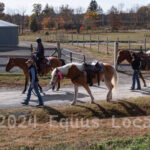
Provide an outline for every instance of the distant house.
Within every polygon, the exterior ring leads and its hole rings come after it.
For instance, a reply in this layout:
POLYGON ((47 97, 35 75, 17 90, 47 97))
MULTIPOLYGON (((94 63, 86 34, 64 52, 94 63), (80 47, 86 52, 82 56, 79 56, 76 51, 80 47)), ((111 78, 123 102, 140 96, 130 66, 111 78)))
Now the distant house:
POLYGON ((0 21, 0 46, 17 46, 18 44, 18 26, 14 24, 1 20, 0 21))

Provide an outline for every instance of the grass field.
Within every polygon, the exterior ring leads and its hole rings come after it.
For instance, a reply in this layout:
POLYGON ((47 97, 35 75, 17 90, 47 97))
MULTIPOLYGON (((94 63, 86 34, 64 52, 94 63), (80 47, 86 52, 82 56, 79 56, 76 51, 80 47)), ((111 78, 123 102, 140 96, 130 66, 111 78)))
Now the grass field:
MULTIPOLYGON (((24 74, 22 73, 0 73, 0 87, 6 87, 4 86, 9 87, 24 86, 25 80, 24 74)), ((49 83, 51 78, 51 74, 49 73, 50 74, 45 75, 47 76, 39 77, 39 82, 41 86, 49 86, 49 83)), ((70 80, 66 79, 62 81, 61 84, 62 85, 69 85, 71 84, 70 80)))
POLYGON ((46 106, 42 108, 28 107, 20 108, 4 109, 0 109, 1 114, 0 119, 1 130, 0 131, 0 149, 15 149, 20 150, 39 149, 62 150, 114 150, 118 149, 127 150, 129 149, 134 150, 144 150, 149 148, 150 138, 149 128, 150 128, 149 122, 150 116, 150 104, 149 97, 142 97, 135 99, 124 99, 108 103, 105 101, 101 101, 96 104, 83 104, 75 106, 64 106, 50 107, 46 106), (123 122, 126 118, 131 122, 130 126, 124 126, 123 122), (17 125, 13 126, 14 122, 10 119, 10 115, 15 116, 17 125), (30 118, 34 118, 36 115, 36 126, 34 125, 34 121, 31 122, 30 118), (19 117, 24 115, 26 119, 24 123, 19 117), (56 117, 50 121, 50 115, 59 115, 56 117), (113 124, 112 116, 115 116, 115 126, 113 124), (138 127, 133 126, 136 119, 138 127), (2 117, 2 116, 5 116, 4 123, 2 117), (88 124, 90 125, 89 127, 84 125, 88 124), (97 124, 99 126, 92 126, 97 124), (120 126, 120 128, 116 127, 116 126, 120 126), (23 124, 24 128, 21 126, 23 124), (2 129, 2 125, 4 126, 2 129))
POLYGON ((141 30, 137 31, 119 32, 114 32, 116 33, 110 32, 100 32, 96 30, 95 32, 93 31, 92 31, 89 33, 84 33, 84 38, 82 32, 79 34, 74 33, 58 32, 60 31, 56 32, 48 31, 49 33, 49 35, 45 35, 46 30, 38 33, 29 33, 24 35, 20 35, 19 38, 19 40, 24 41, 35 41, 36 37, 40 37, 44 40, 42 41, 55 41, 59 39, 59 40, 66 41, 75 41, 73 42, 82 41, 98 41, 98 35, 100 41, 107 41, 107 37, 109 41, 124 41, 128 42, 129 40, 134 41, 140 41, 144 42, 145 37, 148 40, 146 41, 150 41, 150 31, 143 31, 141 30), (91 38, 90 36, 91 33, 91 38))

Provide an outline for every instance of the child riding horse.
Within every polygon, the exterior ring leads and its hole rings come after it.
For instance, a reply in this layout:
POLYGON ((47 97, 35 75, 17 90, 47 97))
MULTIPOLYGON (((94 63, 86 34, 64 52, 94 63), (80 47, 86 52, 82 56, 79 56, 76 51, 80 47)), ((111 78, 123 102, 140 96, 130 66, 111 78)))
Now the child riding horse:
MULTIPOLYGON (((7 72, 11 70, 14 67, 18 67, 23 70, 25 77, 25 82, 24 89, 22 93, 26 93, 24 92, 26 91, 29 80, 29 74, 27 64, 25 62, 29 59, 25 58, 9 58, 9 60, 6 66, 6 70, 7 72)), ((62 59, 54 57, 50 57, 46 58, 50 61, 50 65, 47 65, 45 64, 42 69, 43 69, 43 74, 41 75, 45 75, 54 69, 54 68, 65 65, 65 61, 62 59)), ((60 84, 58 82, 58 86, 57 91, 60 87, 60 84)), ((41 89, 42 91, 42 88, 41 89)))

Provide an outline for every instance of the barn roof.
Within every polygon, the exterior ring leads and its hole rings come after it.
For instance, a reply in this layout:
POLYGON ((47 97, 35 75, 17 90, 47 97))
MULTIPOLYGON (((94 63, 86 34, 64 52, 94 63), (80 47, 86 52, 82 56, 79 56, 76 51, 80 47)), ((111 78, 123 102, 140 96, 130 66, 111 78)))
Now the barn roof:
POLYGON ((15 24, 14 24, 1 20, 0 21, 0 27, 19 27, 15 24))

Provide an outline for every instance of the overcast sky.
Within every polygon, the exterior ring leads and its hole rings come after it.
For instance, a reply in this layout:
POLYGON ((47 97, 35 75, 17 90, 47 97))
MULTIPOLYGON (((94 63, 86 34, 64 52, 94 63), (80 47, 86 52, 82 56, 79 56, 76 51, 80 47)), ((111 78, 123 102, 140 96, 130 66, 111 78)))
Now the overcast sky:
MULTIPOLYGON (((5 12, 8 13, 13 13, 19 11, 21 14, 22 10, 26 10, 26 14, 31 14, 32 12, 32 5, 35 3, 41 3, 43 7, 44 9, 44 7, 47 3, 51 6, 52 6, 57 9, 61 6, 63 5, 67 5, 67 3, 70 7, 71 8, 75 9, 81 7, 82 7, 84 11, 86 10, 89 5, 89 3, 92 1, 90 0, 0 0, 0 2, 6 3, 5 4, 5 12)), ((134 8, 138 6, 141 6, 150 4, 150 0, 97 0, 98 5, 102 7, 103 11, 106 13, 111 7, 112 6, 118 7, 122 5, 119 4, 123 4, 123 10, 128 10, 126 9, 134 8)))

